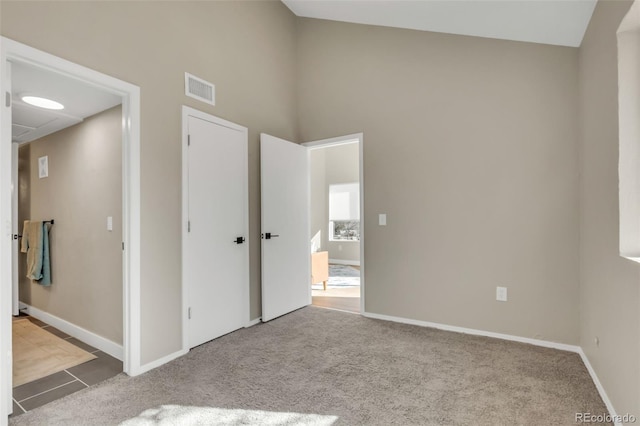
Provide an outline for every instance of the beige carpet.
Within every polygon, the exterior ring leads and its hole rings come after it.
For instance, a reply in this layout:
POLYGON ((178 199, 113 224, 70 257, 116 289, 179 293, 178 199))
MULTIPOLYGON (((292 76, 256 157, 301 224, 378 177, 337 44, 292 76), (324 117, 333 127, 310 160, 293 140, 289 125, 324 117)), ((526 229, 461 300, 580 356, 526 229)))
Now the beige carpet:
POLYGON ((45 377, 49 375, 86 362, 97 357, 41 328, 33 323, 28 319, 20 319, 12 321, 13 331, 13 383, 14 387, 45 377))
MULTIPOLYGON (((337 418, 332 425, 475 425, 575 425, 575 413, 605 414, 606 409, 587 370, 578 354, 517 343, 371 319, 356 315, 310 306, 266 323, 239 330, 191 350, 188 354, 156 369, 135 377, 121 375, 11 419, 10 425, 114 425, 139 415, 146 410, 167 405, 195 406, 237 411, 241 420, 246 417, 244 412, 291 413, 337 418)), ((271 424, 269 416, 257 419, 259 425, 271 424)), ((257 423, 229 421, 225 424, 249 425, 257 423)), ((305 417, 294 424, 310 424, 305 417)))

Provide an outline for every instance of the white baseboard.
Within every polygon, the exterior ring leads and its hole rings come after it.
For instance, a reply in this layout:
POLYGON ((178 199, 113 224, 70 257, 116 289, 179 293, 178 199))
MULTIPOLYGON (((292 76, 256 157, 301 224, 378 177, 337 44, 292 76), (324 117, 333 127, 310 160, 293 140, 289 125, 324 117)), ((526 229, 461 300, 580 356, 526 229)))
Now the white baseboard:
POLYGON ((466 334, 489 337, 505 340, 513 341, 566 351, 580 353, 581 349, 579 346, 571 345, 555 342, 512 335, 504 334, 481 330, 467 328, 436 323, 391 316, 377 314, 364 311, 363 316, 371 318, 384 320, 432 328, 466 334))
POLYGON ((329 263, 332 264, 344 265, 355 266, 360 266, 360 261, 356 261, 337 259, 329 259, 329 263))
MULTIPOLYGON (((617 418, 615 409, 582 348, 579 346, 523 337, 467 328, 436 323, 386 315, 364 312, 363 316, 370 318, 402 323, 467 334, 495 338, 529 344, 549 348, 572 352, 579 354, 612 418, 617 418)), ((616 426, 623 424, 616 422, 616 426)))
MULTIPOLYGON (((578 354, 581 356, 582 360, 586 367, 596 387, 612 418, 617 418, 616 411, 605 390, 594 370, 582 348, 579 348, 578 354)), ((615 426, 622 426, 622 422, 615 422, 615 426)))
POLYGON ((143 365, 135 371, 135 376, 139 375, 161 366, 162 365, 174 360, 188 353, 190 351, 187 349, 182 349, 178 351, 156 360, 143 365))
POLYGON ((261 317, 259 317, 253 320, 250 320, 245 326, 245 328, 248 328, 258 324, 262 322, 261 317))
MULTIPOLYGON (((73 337, 102 351, 119 360, 123 361, 123 346, 83 328, 51 314, 29 305, 24 304, 25 308, 20 310, 56 328, 73 337)), ((21 306, 23 305, 21 301, 21 306)))

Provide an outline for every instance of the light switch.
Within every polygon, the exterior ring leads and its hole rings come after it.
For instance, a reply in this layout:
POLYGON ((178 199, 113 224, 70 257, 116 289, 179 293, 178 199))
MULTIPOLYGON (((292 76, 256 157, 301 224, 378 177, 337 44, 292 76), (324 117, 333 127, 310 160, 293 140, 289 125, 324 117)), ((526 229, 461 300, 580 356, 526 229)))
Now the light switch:
POLYGON ((387 225, 387 221, 386 214, 379 214, 379 226, 385 226, 387 225))
POLYGON ((107 216, 107 229, 108 231, 112 231, 113 229, 113 219, 110 215, 108 218, 107 216))

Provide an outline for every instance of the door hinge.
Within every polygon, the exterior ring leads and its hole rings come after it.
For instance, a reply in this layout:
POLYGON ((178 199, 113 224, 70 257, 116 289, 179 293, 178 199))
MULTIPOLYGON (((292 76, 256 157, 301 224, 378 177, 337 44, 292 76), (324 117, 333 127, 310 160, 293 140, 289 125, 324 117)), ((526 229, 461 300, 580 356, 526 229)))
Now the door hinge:
POLYGON ((189 307, 188 310, 188 319, 191 319, 191 307, 189 307))
POLYGON ((188 146, 190 146, 190 135, 188 135, 188 146))
POLYGON ((125 250, 125 246, 123 241, 122 243, 122 248, 123 252, 125 250))
POLYGON ((188 222, 188 232, 190 232, 191 225, 190 224, 190 219, 188 222))
POLYGON ((5 103, 7 108, 11 106, 11 94, 8 92, 6 92, 5 103))

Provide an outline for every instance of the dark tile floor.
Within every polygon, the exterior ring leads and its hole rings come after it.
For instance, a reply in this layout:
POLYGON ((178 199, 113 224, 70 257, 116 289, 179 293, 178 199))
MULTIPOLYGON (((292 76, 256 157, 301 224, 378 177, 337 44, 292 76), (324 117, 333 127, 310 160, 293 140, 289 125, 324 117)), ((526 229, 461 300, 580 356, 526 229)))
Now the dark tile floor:
POLYGON ((27 316, 31 322, 81 348, 95 355, 96 359, 17 387, 13 388, 13 412, 12 417, 41 406, 60 398, 108 379, 122 372, 122 362, 97 349, 50 326, 43 322, 32 317, 27 316))

